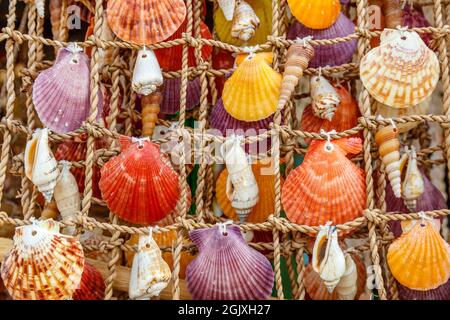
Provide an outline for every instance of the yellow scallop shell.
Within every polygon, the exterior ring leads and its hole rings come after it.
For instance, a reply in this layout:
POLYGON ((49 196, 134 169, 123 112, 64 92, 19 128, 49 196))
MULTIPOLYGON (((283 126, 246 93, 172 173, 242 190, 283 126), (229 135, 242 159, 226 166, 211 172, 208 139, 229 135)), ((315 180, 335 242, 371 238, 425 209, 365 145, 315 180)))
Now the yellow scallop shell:
POLYGON ((222 96, 225 110, 235 119, 249 122, 262 120, 276 112, 282 81, 282 75, 277 72, 269 66, 267 53, 259 53, 254 55, 250 55, 241 62, 234 73, 225 83, 222 96))
POLYGON ((335 23, 338 18, 341 11, 341 5, 339 0, 288 0, 288 4, 290 9, 292 13, 298 21, 307 27, 313 29, 324 29, 328 28, 335 23))
MULTIPOLYGON (((268 162, 259 161, 252 165, 252 170, 258 185, 259 191, 259 201, 252 209, 245 222, 256 223, 260 223, 266 221, 268 216, 274 212, 275 194, 275 176, 273 173, 273 169, 268 162)), ((226 186, 228 175, 227 169, 224 169, 220 174, 216 182, 216 194, 217 202, 227 218, 239 221, 234 208, 232 208, 231 203, 226 194, 226 186)))
POLYGON ((394 241, 388 249, 387 260, 388 265, 395 279, 401 284, 411 289, 423 291, 434 289, 447 282, 450 277, 450 247, 437 231, 434 222, 425 220, 420 223, 416 223, 410 230, 394 241))
POLYGON ((232 21, 227 21, 223 13, 220 9, 215 12, 214 19, 214 28, 219 39, 224 42, 237 46, 252 46, 265 43, 272 30, 272 0, 245 0, 252 8, 254 10, 260 21, 260 25, 256 30, 255 34, 247 43, 231 36, 232 21))

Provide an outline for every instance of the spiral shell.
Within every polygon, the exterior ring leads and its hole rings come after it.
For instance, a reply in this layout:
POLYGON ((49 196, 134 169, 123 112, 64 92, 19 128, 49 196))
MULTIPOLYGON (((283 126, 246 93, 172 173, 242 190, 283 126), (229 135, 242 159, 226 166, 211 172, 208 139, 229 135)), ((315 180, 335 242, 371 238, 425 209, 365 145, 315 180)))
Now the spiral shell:
POLYGON ((160 107, 162 99, 162 93, 158 91, 146 96, 141 97, 142 113, 142 136, 151 137, 154 131, 158 118, 158 114, 160 111, 160 107))
POLYGON ((340 98, 338 94, 331 84, 328 81, 328 80, 321 76, 315 76, 311 78, 310 86, 312 102, 312 106, 314 114, 318 117, 329 121, 333 118, 336 111, 337 107, 340 103, 340 98))
POLYGON ((314 55, 314 48, 310 45, 306 43, 304 45, 300 43, 295 43, 290 46, 287 52, 286 62, 283 77, 278 105, 278 109, 284 108, 283 107, 291 97, 295 89, 303 75, 304 70, 308 68, 309 61, 311 60, 314 55))
POLYGON ((357 269, 356 265, 351 255, 347 254, 345 256, 345 271, 340 280, 336 288, 337 293, 340 300, 354 300, 356 296, 358 290, 357 285, 357 280, 358 276, 357 269))
POLYGON ((260 21, 258 17, 255 12, 249 4, 243 0, 236 0, 238 1, 233 18, 231 32, 231 36, 239 39, 245 42, 249 40, 253 37, 257 28, 259 27, 260 21))
POLYGON ((25 174, 33 183, 43 195, 47 202, 51 201, 59 173, 56 160, 48 144, 48 128, 38 129, 33 133, 32 139, 27 142, 25 152, 25 161, 24 159, 25 174))
POLYGON ((379 148, 379 154, 385 166, 385 170, 388 175, 389 180, 395 195, 397 198, 401 198, 401 183, 400 160, 400 155, 399 150, 400 146, 400 142, 398 138, 399 133, 397 128, 392 126, 387 126, 380 129, 375 135, 375 141, 379 148))
POLYGON ((405 177, 402 186, 402 195, 404 199, 405 203, 407 207, 411 212, 415 211, 417 203, 417 199, 424 193, 425 189, 424 181, 421 173, 418 167, 417 162, 417 157, 416 152, 414 146, 412 146, 408 156, 408 165, 405 177))
POLYGON ((153 50, 144 48, 139 50, 133 74, 132 83, 132 88, 136 93, 147 96, 156 91, 157 87, 161 86, 163 83, 163 78, 160 66, 153 50))
POLYGON ((400 0, 383 0, 382 7, 384 13, 385 21, 385 27, 388 28, 394 29, 398 27, 398 26, 402 26, 402 15, 403 17, 402 10, 400 0))

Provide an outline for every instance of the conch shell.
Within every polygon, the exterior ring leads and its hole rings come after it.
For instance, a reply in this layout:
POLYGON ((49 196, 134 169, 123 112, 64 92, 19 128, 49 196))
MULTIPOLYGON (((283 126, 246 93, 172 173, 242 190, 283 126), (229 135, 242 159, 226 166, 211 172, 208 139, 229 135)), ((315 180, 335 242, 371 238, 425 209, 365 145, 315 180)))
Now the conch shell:
POLYGON ((48 144, 48 128, 38 129, 33 133, 32 139, 27 142, 25 153, 24 167, 26 176, 28 177, 43 195, 47 203, 50 202, 53 196, 54 189, 56 185, 59 172, 57 165, 57 162, 48 144))
POLYGON ((237 0, 238 2, 236 7, 232 24, 231 36, 239 39, 246 42, 251 39, 254 35, 257 28, 259 27, 260 21, 254 10, 252 8, 248 3, 242 0, 237 0))
POLYGON ((350 254, 345 254, 345 272, 341 278, 336 288, 337 293, 340 300, 354 300, 356 296, 358 290, 357 285, 358 276, 357 269, 355 262, 350 254))
POLYGON ((305 41, 305 43, 297 42, 290 46, 287 52, 287 58, 283 75, 283 79, 281 89, 278 105, 278 109, 284 108, 284 106, 291 97, 291 96, 303 75, 304 70, 308 68, 309 61, 313 58, 314 54, 314 48, 305 41))
MULTIPOLYGON (((54 192, 54 197, 59 211, 63 220, 67 220, 72 217, 76 217, 77 213, 81 207, 81 200, 80 196, 77 182, 74 176, 70 171, 71 162, 65 161, 60 161, 60 163, 63 167, 58 179, 54 192)), ((74 235, 75 230, 75 226, 68 226, 64 231, 65 234, 74 235)))
POLYGON ((385 169, 387 174, 394 193, 397 198, 401 198, 401 183, 400 160, 400 155, 399 150, 400 146, 400 142, 398 139, 399 132, 397 128, 391 125, 380 129, 375 135, 375 141, 379 148, 379 153, 382 160, 386 167, 385 169))
POLYGON ((417 158, 416 151, 413 145, 408 153, 408 165, 405 177, 402 186, 402 193, 405 203, 407 207, 411 212, 415 211, 417 203, 417 199, 422 195, 425 190, 424 180, 420 171, 417 164, 417 158))
POLYGON ((236 0, 217 0, 218 4, 222 11, 226 20, 228 21, 232 21, 233 19, 234 12, 235 10, 236 0))
POLYGON ((312 257, 312 264, 313 268, 320 276, 328 290, 332 292, 344 274, 346 269, 346 263, 344 254, 338 243, 337 230, 335 226, 333 227, 328 224, 324 226, 321 226, 314 245, 312 257), (324 256, 322 260, 320 261, 322 247, 325 243, 327 242, 324 256))
POLYGON ((230 136, 224 143, 221 148, 221 152, 225 160, 226 166, 229 174, 227 180, 227 185, 226 192, 228 197, 231 202, 232 207, 236 209, 236 212, 241 222, 244 222, 251 210, 259 200, 259 191, 257 183, 250 164, 248 162, 244 149, 240 146, 242 137, 234 136, 230 136))
POLYGON ((312 106, 314 114, 318 117, 330 121, 333 117, 335 113, 340 102, 340 98, 338 94, 331 84, 328 81, 328 80, 321 76, 315 76, 311 78, 310 86, 312 101, 312 106))
POLYGON ((145 96, 155 92, 157 88, 163 84, 163 78, 160 66, 153 50, 145 48, 139 50, 133 74, 132 83, 132 89, 137 93, 145 96))
POLYGON ((148 235, 142 235, 139 237, 138 250, 137 254, 134 255, 129 286, 129 295, 130 299, 144 300, 148 300, 152 297, 158 296, 164 288, 166 288, 171 278, 171 273, 170 268, 167 263, 163 260, 161 251, 152 236, 152 234, 148 235))

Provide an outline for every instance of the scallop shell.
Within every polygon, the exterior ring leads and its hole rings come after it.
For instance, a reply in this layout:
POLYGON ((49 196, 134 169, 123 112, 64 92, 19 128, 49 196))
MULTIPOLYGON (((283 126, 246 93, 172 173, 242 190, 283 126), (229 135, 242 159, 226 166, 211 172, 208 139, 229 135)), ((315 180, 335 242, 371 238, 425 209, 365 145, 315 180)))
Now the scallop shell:
POLYGON ((399 132, 397 127, 390 126, 386 126, 378 130, 375 136, 375 141, 378 146, 381 159, 385 166, 385 170, 396 197, 401 198, 401 183, 400 160, 400 155, 399 150, 400 146, 400 142, 398 139, 399 132))
POLYGON ((281 200, 288 219, 294 223, 315 226, 322 225, 331 220, 333 224, 341 224, 353 220, 361 215, 366 203, 365 173, 344 156, 348 153, 358 154, 362 150, 361 138, 345 138, 332 141, 330 146, 324 141, 312 141, 301 165, 290 172, 282 188, 281 200))
POLYGON ((26 143, 24 166, 26 176, 29 178, 42 194, 47 202, 50 202, 53 196, 54 189, 56 185, 59 172, 57 165, 57 162, 49 146, 48 137, 48 128, 36 129, 31 139, 26 143))
POLYGON ((312 107, 314 115, 318 117, 326 120, 331 121, 335 113, 337 108, 340 103, 340 97, 331 84, 328 80, 321 76, 311 76, 310 86, 312 102, 312 107))
POLYGON ((224 16, 227 21, 232 21, 236 4, 236 0, 217 0, 217 2, 219 6, 222 11, 224 16))
MULTIPOLYGON (((183 45, 175 45, 175 46, 155 50, 155 54, 162 69, 166 71, 177 71, 182 69, 182 59, 183 45)), ((167 41, 179 39, 183 38, 183 33, 185 33, 187 29, 187 21, 185 20, 178 30, 170 37, 167 40, 167 41)), ((212 39, 212 35, 207 25, 200 19, 200 35, 202 39, 212 39)), ((202 45, 201 50, 201 56, 204 61, 208 61, 211 57, 212 53, 212 47, 207 45, 202 45)), ((189 45, 188 54, 188 66, 192 67, 196 66, 195 48, 189 45)))
MULTIPOLYGON (((180 109, 180 101, 181 97, 180 93, 181 87, 181 78, 165 78, 164 81, 164 87, 162 91, 163 97, 160 109, 160 113, 172 115, 177 113, 180 109)), ((190 110, 199 105, 200 103, 200 98, 201 90, 200 79, 201 78, 197 77, 192 80, 188 81, 187 91, 186 98, 186 110, 190 110)))
POLYGON ((435 289, 448 281, 450 277, 450 247, 435 228, 432 222, 424 219, 421 223, 416 223, 409 232, 404 233, 401 237, 395 240, 389 247, 387 255, 387 262, 393 276, 399 283, 411 289, 421 291, 435 289))
POLYGON ((272 55, 265 53, 260 54, 250 55, 241 63, 231 77, 226 81, 222 96, 224 106, 226 110, 233 118, 243 121, 256 121, 264 119, 275 113, 277 106, 282 80, 282 76, 267 64, 267 57, 272 55))
MULTIPOLYGON (((338 300, 338 294, 336 289, 330 293, 327 289, 323 282, 318 273, 313 270, 311 262, 305 267, 305 278, 304 280, 306 292, 312 300, 338 300)), ((366 268, 363 262, 360 257, 353 253, 351 256, 356 265, 357 273, 358 276, 357 281, 357 289, 356 298, 360 296, 364 293, 366 282, 367 275, 366 274, 366 268)))
MULTIPOLYGON (((70 44, 68 47, 60 49, 58 56, 53 66, 41 72, 34 82, 32 96, 35 107, 40 120, 51 130, 61 134, 76 130, 80 128, 89 115, 90 109, 90 64, 89 59, 76 44, 70 44)), ((99 102, 98 104, 99 114, 102 114, 102 97, 99 91, 99 102)))
MULTIPOLYGON (((351 62, 357 46, 357 42, 356 38, 351 40, 331 45, 323 45, 314 47, 315 53, 309 64, 309 67, 316 68, 330 66, 337 66, 351 62)), ((287 38, 293 40, 300 38, 304 38, 311 35, 316 40, 323 40, 344 37, 354 33, 355 27, 354 23, 343 14, 341 13, 337 22, 327 29, 321 30, 316 30, 308 28, 297 22, 293 23, 289 30, 287 38)))
MULTIPOLYGON (((71 218, 76 218, 77 214, 81 209, 81 200, 76 179, 70 171, 70 163, 66 161, 61 161, 60 163, 63 167, 54 190, 54 197, 59 211, 63 220, 67 220, 71 218)), ((64 233, 70 235, 75 235, 75 226, 71 226, 67 227, 64 233)))
POLYGON ((247 43, 255 34, 256 30, 260 26, 260 21, 258 17, 255 12, 249 4, 243 0, 238 0, 233 19, 232 23, 231 36, 239 39, 247 43))
POLYGON ((157 90, 157 88, 163 84, 163 78, 160 66, 156 57, 153 50, 145 48, 139 50, 136 61, 132 79, 132 89, 137 93, 145 96, 149 95, 157 90))
POLYGON ((175 33, 184 21, 186 16, 186 6, 183 0, 118 0, 114 1, 108 1, 107 6, 107 20, 110 27, 117 37, 128 42, 140 45, 147 45, 156 43, 165 40, 175 33))
POLYGON ((102 196, 109 208, 123 220, 137 224, 149 224, 161 220, 174 209, 180 193, 177 175, 160 152, 159 147, 154 144, 147 139, 141 139, 136 142, 128 137, 121 136, 119 140, 121 147, 121 153, 107 162, 101 170, 101 176, 99 184, 102 196))
POLYGON ((315 116, 311 105, 307 106, 302 113, 301 122, 301 127, 304 131, 319 133, 321 129, 327 132, 334 130, 341 132, 356 127, 358 123, 358 118, 361 116, 358 105, 356 101, 344 86, 340 85, 334 85, 334 88, 340 98, 340 102, 333 117, 330 121, 315 116))
POLYGON ((80 283, 85 262, 82 247, 76 238, 59 234, 59 225, 53 219, 41 221, 34 221, 33 224, 17 227, 13 240, 13 247, 5 257, 1 266, 1 276, 9 293, 14 300, 65 300, 70 299, 80 283))
POLYGON ((265 43, 267 41, 267 37, 272 33, 272 0, 247 0, 246 1, 254 11, 260 21, 260 26, 256 30, 254 35, 246 42, 231 35, 233 23, 227 20, 221 10, 216 11, 214 15, 214 30, 216 31, 218 38, 222 41, 235 46, 252 46, 265 43))
POLYGON ((189 236, 199 249, 199 255, 188 266, 186 272, 187 287, 193 298, 199 300, 257 300, 268 299, 272 291, 274 278, 271 264, 265 256, 247 245, 238 227, 234 225, 226 227, 225 236, 218 226, 190 231, 189 236))
POLYGON ((402 108, 419 104, 432 94, 437 84, 440 74, 439 62, 435 53, 428 48, 418 34, 414 32, 407 32, 389 29, 385 29, 382 34, 380 46, 371 50, 368 54, 363 57, 360 68, 360 76, 364 86, 376 100, 391 107, 402 108))
POLYGON ((426 291, 412 290, 398 283, 397 284, 398 292, 400 300, 450 300, 450 280, 444 284, 435 289, 426 291))
POLYGON ((339 0, 324 0, 320 1, 300 0, 287 0, 288 4, 292 14, 299 22, 308 27, 314 29, 326 29, 332 26, 337 20, 341 11, 341 5, 339 0))
MULTIPOLYGON (((260 223, 266 221, 268 216, 274 212, 275 196, 275 178, 272 166, 265 161, 259 161, 252 165, 252 170, 256 180, 260 194, 259 196, 259 200, 256 205, 252 208, 245 222, 254 223, 260 223)), ((220 174, 216 182, 216 197, 219 205, 226 217, 238 221, 239 219, 234 208, 231 206, 231 202, 226 195, 226 186, 228 175, 228 170, 224 169, 220 174)))
POLYGON ((102 274, 93 266, 86 262, 85 261, 84 269, 82 275, 80 284, 78 289, 76 289, 73 295, 73 300, 103 300, 105 297, 105 292, 106 286, 102 274))
POLYGON ((131 271, 129 287, 129 295, 130 299, 144 300, 148 300, 152 297, 158 296, 164 288, 166 288, 171 278, 171 272, 169 266, 162 258, 161 251, 152 236, 144 235, 140 235, 138 245, 138 251, 134 257, 131 271))

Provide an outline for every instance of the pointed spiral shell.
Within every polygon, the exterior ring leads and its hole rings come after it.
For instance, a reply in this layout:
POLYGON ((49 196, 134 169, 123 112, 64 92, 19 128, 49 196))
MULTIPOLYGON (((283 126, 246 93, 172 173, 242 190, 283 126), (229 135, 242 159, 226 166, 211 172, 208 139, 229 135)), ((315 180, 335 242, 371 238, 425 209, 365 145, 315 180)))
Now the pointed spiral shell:
POLYGON ((402 194, 405 204, 410 211, 413 212, 415 211, 417 204, 417 199, 425 192, 425 187, 424 180, 420 171, 417 164, 417 156, 413 145, 412 148, 409 152, 408 159, 408 165, 402 186, 402 194))
POLYGON ((299 43, 295 43, 287 50, 287 58, 283 75, 283 79, 281 89, 278 105, 279 109, 283 107, 291 97, 291 96, 303 75, 304 70, 307 69, 309 62, 314 55, 314 48, 308 44, 304 45, 299 43))
POLYGON ((383 162, 386 167, 385 169, 395 195, 397 198, 401 198, 401 183, 400 160, 400 155, 399 151, 400 145, 398 138, 399 133, 397 127, 387 126, 378 131, 375 136, 375 141, 379 148, 379 153, 381 158, 383 162))
POLYGON ((147 96, 143 96, 141 100, 142 106, 142 136, 152 136, 154 130, 158 119, 158 114, 160 110, 160 105, 162 100, 162 96, 161 92, 156 92, 147 96))
POLYGON ((340 98, 338 94, 331 84, 328 80, 321 76, 315 76, 311 78, 310 84, 312 101, 312 106, 314 114, 318 117, 329 121, 333 118, 338 106, 340 103, 340 98))

